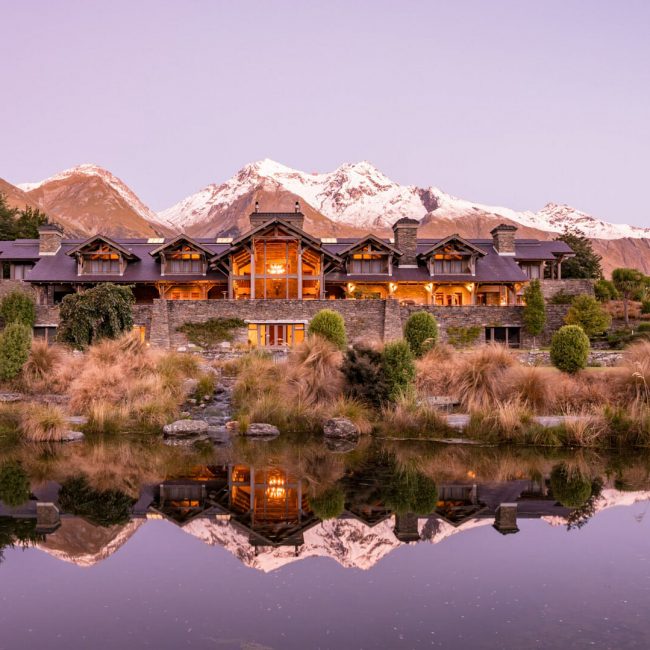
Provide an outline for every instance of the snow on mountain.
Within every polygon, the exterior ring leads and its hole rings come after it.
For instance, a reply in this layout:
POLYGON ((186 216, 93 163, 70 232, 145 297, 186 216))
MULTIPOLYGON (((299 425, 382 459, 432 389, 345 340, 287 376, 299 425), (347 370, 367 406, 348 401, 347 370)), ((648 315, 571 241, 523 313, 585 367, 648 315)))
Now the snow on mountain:
POLYGON ((569 206, 550 203, 538 212, 520 211, 468 201, 448 194, 436 187, 422 188, 412 185, 404 186, 392 181, 368 161, 351 164, 347 163, 330 173, 308 173, 296 170, 271 160, 265 159, 245 166, 225 183, 210 185, 157 215, 159 223, 181 230, 205 222, 216 212, 225 210, 239 198, 256 189, 281 189, 299 197, 317 211, 334 222, 360 228, 389 228, 397 219, 407 216, 421 221, 426 215, 450 219, 485 214, 502 217, 527 226, 554 233, 562 231, 565 226, 578 227, 589 237, 608 239, 625 238, 650 238, 650 229, 604 222, 569 206))
POLYGON ((16 185, 25 192, 31 192, 46 184, 58 181, 65 181, 77 176, 97 177, 114 190, 131 208, 137 215, 150 222, 158 223, 159 219, 155 212, 145 205, 129 187, 120 179, 107 170, 99 166, 86 163, 70 168, 41 181, 37 182, 23 183, 16 185))

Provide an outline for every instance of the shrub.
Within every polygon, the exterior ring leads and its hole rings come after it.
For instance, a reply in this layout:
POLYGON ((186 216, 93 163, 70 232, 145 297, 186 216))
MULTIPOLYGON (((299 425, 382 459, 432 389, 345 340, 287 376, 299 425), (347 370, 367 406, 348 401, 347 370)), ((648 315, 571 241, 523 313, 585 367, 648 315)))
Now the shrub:
POLYGON ((136 501, 124 493, 113 489, 102 491, 91 488, 86 478, 81 476, 67 480, 63 483, 59 493, 59 504, 65 512, 80 516, 97 525, 105 527, 127 523, 130 517, 131 507, 136 501))
POLYGON ((587 336, 580 326, 576 325, 565 325, 555 332, 552 338, 550 353, 551 360, 554 366, 560 370, 572 374, 586 367, 588 357, 590 348, 589 340, 587 336))
POLYGON ((650 300, 643 300, 641 306, 641 313, 644 314, 650 314, 650 300))
POLYGON ((599 279, 594 285, 595 298, 601 302, 606 302, 617 299, 619 295, 617 290, 613 282, 605 279, 599 279))
POLYGON ((345 392, 351 398, 356 399, 375 407, 378 407, 388 399, 389 388, 386 379, 383 374, 382 355, 380 351, 367 347, 356 346, 347 351, 342 366, 342 370, 346 383, 345 392))
POLYGON ((60 441, 68 429, 66 417, 62 411, 58 406, 49 404, 32 404, 30 408, 25 410, 21 418, 21 428, 25 437, 30 441, 43 442, 60 441))
POLYGON ((574 298, 565 318, 566 325, 579 325, 588 337, 592 337, 596 335, 604 332, 610 327, 612 319, 610 315, 604 310, 601 304, 594 297, 587 295, 579 295, 574 298))
POLYGON ((591 495, 592 483, 590 479, 584 476, 578 470, 571 470, 565 463, 561 463, 552 468, 550 479, 550 485, 553 497, 565 507, 574 509, 579 508, 584 505, 591 495))
POLYGON ((539 280, 536 279, 531 281, 524 291, 524 297, 525 305, 522 316, 525 330, 532 336, 537 337, 542 333, 546 322, 546 315, 545 304, 539 280))
POLYGON ((17 322, 33 327, 35 320, 35 307, 33 297, 21 290, 13 290, 2 298, 0 305, 0 315, 4 321, 5 325, 17 322))
POLYGON ((637 327, 637 331, 643 333, 650 332, 650 323, 648 322, 641 322, 637 327))
POLYGON ((575 296, 567 292, 563 289, 561 289, 550 298, 549 303, 557 305, 563 305, 570 304, 575 296))
POLYGON ((475 343, 479 339, 482 328, 479 326, 469 326, 463 327, 459 326, 457 327, 447 327, 447 339, 449 344, 457 348, 463 348, 468 347, 475 343))
POLYGON ((612 281, 616 289, 621 295, 623 299, 625 325, 629 325, 629 301, 635 298, 642 290, 644 286, 645 277, 641 272, 635 269, 625 268, 618 268, 613 270, 612 275, 612 281))
POLYGON ((438 327, 435 318, 427 312, 423 311, 412 313, 406 323, 404 329, 404 336, 413 354, 417 358, 422 357, 425 353, 435 345, 438 337, 438 327))
POLYGON ((402 395, 407 392, 414 382, 416 374, 413 356, 410 347, 406 341, 397 341, 386 344, 382 354, 382 363, 383 375, 387 385, 388 393, 388 399, 395 401, 402 395))
POLYGON ((339 313, 329 309, 324 309, 316 313, 309 324, 308 331, 310 335, 318 335, 342 349, 346 348, 347 340, 344 319, 339 313))
POLYGON ((316 517, 323 521, 336 518, 341 515, 344 510, 345 504, 345 494, 340 486, 334 485, 315 496, 309 498, 309 506, 316 517))
POLYGON ((202 400, 211 398, 214 395, 216 386, 216 380, 214 374, 210 373, 203 373, 198 379, 197 387, 194 392, 194 397, 198 400, 202 400))
POLYGON ((186 323, 176 329, 178 331, 184 333, 189 341, 194 344, 206 348, 211 348, 224 341, 232 341, 234 337, 234 330, 245 327, 245 322, 238 318, 211 318, 204 322, 196 323, 186 323))
POLYGON ((28 475, 19 463, 15 462, 10 462, 3 464, 0 468, 0 500, 6 505, 12 507, 17 507, 29 500, 30 494, 30 483, 28 475))
POLYGON ((104 338, 114 339, 133 328, 132 309, 134 298, 130 287, 104 283, 82 292, 65 296, 60 306, 60 322, 57 335, 58 340, 79 349, 83 349, 89 345, 104 338))
POLYGON ((28 389, 40 387, 51 378, 54 369, 60 362, 62 358, 61 349, 54 345, 49 345, 44 339, 33 339, 28 359, 22 369, 22 377, 23 383, 28 389))
POLYGON ((7 326, 0 336, 0 380, 7 381, 16 377, 28 359, 32 340, 32 331, 30 326, 19 322, 14 322, 7 326))

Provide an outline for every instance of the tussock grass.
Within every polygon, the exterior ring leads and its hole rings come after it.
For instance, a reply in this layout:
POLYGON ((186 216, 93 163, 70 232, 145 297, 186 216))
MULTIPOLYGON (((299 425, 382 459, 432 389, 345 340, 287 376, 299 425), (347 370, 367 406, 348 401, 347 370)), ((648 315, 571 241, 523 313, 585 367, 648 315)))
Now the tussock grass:
POLYGON ((65 414, 60 407, 52 404, 32 404, 27 408, 23 409, 20 418, 20 427, 25 438, 30 441, 35 442, 53 442, 60 441, 68 429, 67 419, 65 414))
POLYGON ((30 393, 43 392, 47 391, 55 368, 60 364, 63 358, 64 354, 62 349, 55 345, 49 345, 45 340, 39 339, 33 339, 29 357, 22 369, 19 381, 21 389, 30 393))
POLYGON ((414 394, 402 395, 394 405, 383 407, 380 421, 377 426, 378 430, 384 435, 395 437, 421 437, 442 436, 448 434, 450 431, 445 422, 437 411, 419 402, 414 394))

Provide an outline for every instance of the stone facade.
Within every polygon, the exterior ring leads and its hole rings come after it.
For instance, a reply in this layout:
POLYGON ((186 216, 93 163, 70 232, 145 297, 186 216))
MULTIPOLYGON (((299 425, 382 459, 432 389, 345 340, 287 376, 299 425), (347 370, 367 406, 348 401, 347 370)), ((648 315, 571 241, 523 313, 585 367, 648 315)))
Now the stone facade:
POLYGON ((584 294, 594 296, 594 281, 589 279, 563 279, 557 280, 545 279, 540 281, 540 286, 545 300, 551 300, 556 294, 561 293, 572 296, 584 294))
POLYGON ((401 219, 393 226, 395 245, 403 254, 399 259, 399 266, 417 266, 418 263, 416 255, 417 251, 417 238, 418 222, 411 219, 401 219))
POLYGON ((513 226, 505 224, 501 224, 493 229, 491 233, 493 237, 494 247, 499 254, 515 255, 515 237, 517 228, 513 226))

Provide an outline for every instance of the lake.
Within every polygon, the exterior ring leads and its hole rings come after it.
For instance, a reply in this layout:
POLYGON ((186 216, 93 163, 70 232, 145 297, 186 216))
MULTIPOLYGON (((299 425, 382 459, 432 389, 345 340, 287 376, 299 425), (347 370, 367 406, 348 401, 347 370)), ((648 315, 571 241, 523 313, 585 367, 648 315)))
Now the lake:
POLYGON ((249 650, 300 648, 646 648, 650 646, 650 455, 442 445, 368 440, 346 453, 330 451, 318 440, 282 438, 269 442, 237 441, 234 447, 185 449, 120 439, 50 447, 22 447, 5 450, 0 459, 0 544, 3 548, 0 569, 0 650, 24 648, 244 648, 249 650))

